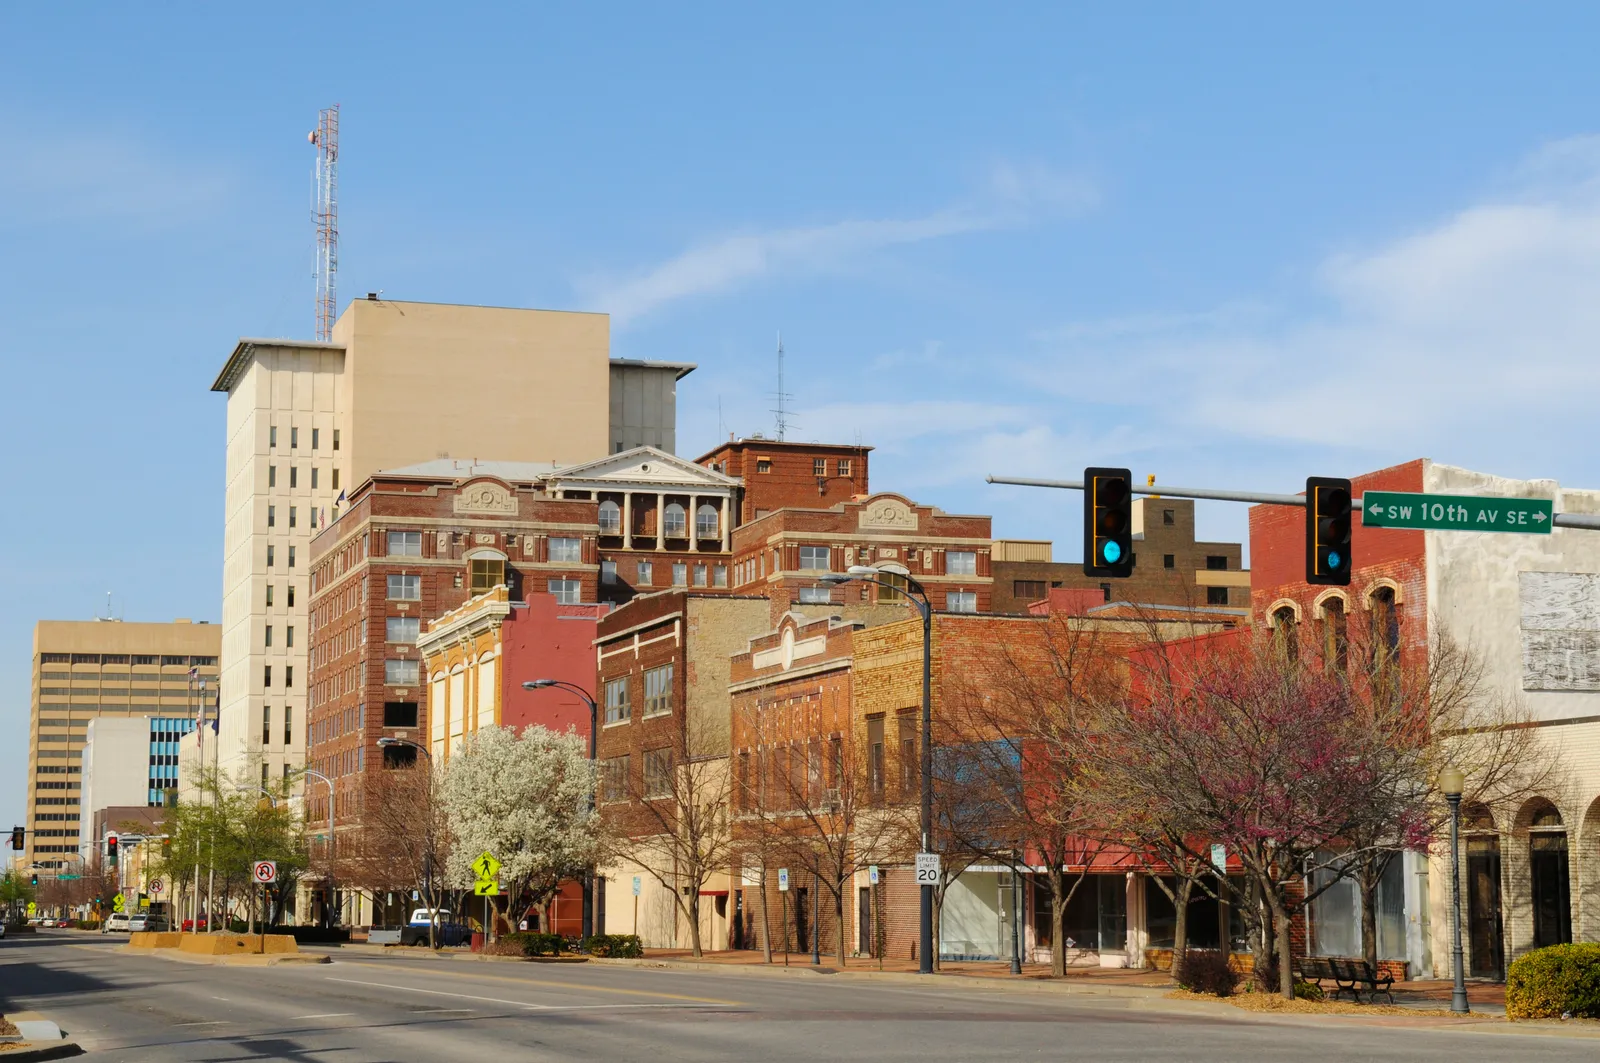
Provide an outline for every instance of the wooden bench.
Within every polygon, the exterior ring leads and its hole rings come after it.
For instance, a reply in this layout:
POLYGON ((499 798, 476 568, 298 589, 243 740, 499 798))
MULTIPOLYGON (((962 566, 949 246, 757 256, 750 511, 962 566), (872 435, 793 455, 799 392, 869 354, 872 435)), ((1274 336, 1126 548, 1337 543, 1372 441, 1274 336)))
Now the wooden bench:
POLYGON ((1384 992, 1390 1003, 1394 1002, 1391 989, 1394 980, 1392 975, 1381 970, 1377 971, 1363 959, 1339 957, 1305 957, 1298 964, 1298 979, 1316 984, 1321 989, 1323 978, 1334 982, 1333 996, 1336 1000, 1341 992, 1349 992, 1355 1002, 1361 1003, 1361 986, 1367 989, 1370 1001, 1375 1000, 1377 992, 1384 992))

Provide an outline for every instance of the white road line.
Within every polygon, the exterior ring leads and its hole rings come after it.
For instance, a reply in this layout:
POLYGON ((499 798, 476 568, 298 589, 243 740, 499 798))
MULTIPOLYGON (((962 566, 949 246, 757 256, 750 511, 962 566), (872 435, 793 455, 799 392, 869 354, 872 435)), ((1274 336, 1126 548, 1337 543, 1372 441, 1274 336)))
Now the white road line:
POLYGON ((174 1024, 175 1026, 184 1027, 225 1024, 229 1024, 229 1020, 214 1020, 210 1021, 200 1021, 174 1024))
POLYGON ((642 1009, 697 1007, 717 1007, 728 1006, 721 1004, 682 1003, 641 1003, 585 1005, 544 1005, 464 994, 359 980, 329 977, 325 980, 417 993, 478 1001, 484 1003, 498 1003, 530 1010, 551 1011, 642 1009))
POLYGON ((290 1017, 288 1021, 295 1021, 353 1016, 356 1013, 324 1013, 317 1014, 294 1016, 290 1017))

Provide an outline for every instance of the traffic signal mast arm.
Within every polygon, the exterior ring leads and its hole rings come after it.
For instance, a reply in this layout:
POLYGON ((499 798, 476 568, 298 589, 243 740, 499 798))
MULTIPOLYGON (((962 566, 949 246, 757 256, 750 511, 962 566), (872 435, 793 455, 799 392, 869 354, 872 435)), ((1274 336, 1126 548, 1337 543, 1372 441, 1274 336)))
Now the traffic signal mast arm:
MULTIPOLYGON (((1170 497, 1303 507, 1307 504, 1303 494, 1285 494, 1243 491, 1230 489, 1190 488, 1151 484, 1147 486, 1131 486, 1132 493, 1142 495, 1156 495, 1170 497)), ((1076 490, 1085 490, 1085 483, 1081 481, 991 476, 986 476, 986 482, 996 484, 1076 490)), ((1600 514, 1568 513, 1555 513, 1552 519, 1553 526, 1589 530, 1600 530, 1600 514)), ((1362 510, 1363 499, 1355 496, 1351 501, 1352 510, 1362 510)))

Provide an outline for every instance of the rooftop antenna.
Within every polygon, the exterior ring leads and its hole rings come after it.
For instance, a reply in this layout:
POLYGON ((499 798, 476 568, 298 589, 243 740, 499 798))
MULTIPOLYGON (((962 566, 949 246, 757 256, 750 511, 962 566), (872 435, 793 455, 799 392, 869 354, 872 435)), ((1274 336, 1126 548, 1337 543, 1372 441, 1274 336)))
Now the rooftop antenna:
POLYGON ((778 379, 778 389, 775 395, 777 404, 775 409, 771 411, 775 414, 776 439, 784 442, 788 428, 799 426, 790 424, 787 402, 794 397, 784 390, 784 352, 780 330, 778 334, 777 357, 778 379))
POLYGON ((316 332, 318 341, 329 342, 336 315, 336 279, 338 262, 337 183, 338 155, 339 105, 320 110, 317 128, 307 135, 317 153, 314 174, 312 214, 317 234, 317 247, 314 268, 316 332))

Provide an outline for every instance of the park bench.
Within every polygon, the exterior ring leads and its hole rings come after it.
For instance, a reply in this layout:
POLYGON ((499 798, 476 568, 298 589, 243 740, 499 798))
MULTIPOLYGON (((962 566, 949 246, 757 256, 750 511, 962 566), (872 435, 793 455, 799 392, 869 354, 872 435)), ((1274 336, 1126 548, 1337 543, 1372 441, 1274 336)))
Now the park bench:
POLYGON ((1355 1002, 1361 1003, 1360 988, 1365 987, 1369 994, 1369 1001, 1374 1000, 1378 992, 1384 992, 1390 1003, 1394 1002, 1391 989, 1394 980, 1392 975, 1383 971, 1375 971, 1371 965, 1362 959, 1338 957, 1306 957, 1299 962, 1299 980, 1315 983, 1321 989, 1323 978, 1334 982, 1333 996, 1336 1000, 1340 992, 1349 992, 1355 1002))

